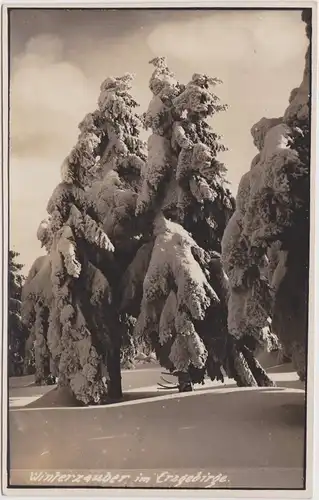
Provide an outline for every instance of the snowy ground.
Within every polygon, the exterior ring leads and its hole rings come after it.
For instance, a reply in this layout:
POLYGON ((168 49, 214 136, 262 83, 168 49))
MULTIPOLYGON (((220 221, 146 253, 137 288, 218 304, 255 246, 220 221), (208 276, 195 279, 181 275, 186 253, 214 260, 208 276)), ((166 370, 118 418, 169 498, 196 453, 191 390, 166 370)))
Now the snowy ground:
POLYGON ((147 366, 123 373, 124 391, 131 396, 121 404, 87 408, 42 408, 40 391, 49 391, 53 388, 38 388, 30 386, 31 380, 10 381, 10 446, 11 484, 47 484, 45 477, 50 477, 51 485, 63 486, 148 487, 194 487, 271 488, 303 488, 304 432, 304 389, 288 364, 268 370, 279 387, 255 389, 237 389, 232 382, 200 385, 195 392, 181 395, 174 391, 159 391, 157 383, 160 379, 160 369, 156 366, 147 366), (31 473, 36 471, 51 471, 50 476, 42 475, 37 483, 31 473), (190 474, 209 479, 194 483, 185 481, 190 474), (221 485, 208 478, 219 474, 226 477, 221 485), (66 470, 72 474, 59 482, 58 475, 52 475, 55 470, 61 475, 66 470), (90 470, 104 470, 102 476, 88 476, 90 470), (32 398, 36 405, 27 406, 32 398), (148 479, 141 483, 141 474, 148 479))
MULTIPOLYGON (((135 370, 122 370, 122 377, 123 389, 127 396, 131 395, 135 399, 141 397, 154 397, 172 394, 176 394, 176 390, 170 391, 166 390, 164 391, 159 388, 158 383, 164 383, 161 380, 161 372, 166 370, 161 370, 157 363, 140 363, 135 370)), ((55 386, 45 386, 39 387, 34 385, 34 376, 26 376, 24 377, 11 377, 9 380, 9 404, 10 408, 21 408, 33 403, 52 390, 55 386)), ((289 385, 293 384, 298 388, 304 387, 298 381, 296 374, 292 371, 290 365, 288 368, 277 364, 276 355, 266 354, 261 354, 260 361, 265 368, 269 368, 270 372, 274 372, 272 376, 275 381, 280 384, 282 382, 289 385)), ((195 385, 196 391, 201 390, 201 391, 216 387, 220 389, 224 387, 235 387, 234 382, 226 379, 225 383, 206 381, 205 385, 195 385)), ((164 375, 164 377, 172 382, 176 383, 176 378, 164 375)))

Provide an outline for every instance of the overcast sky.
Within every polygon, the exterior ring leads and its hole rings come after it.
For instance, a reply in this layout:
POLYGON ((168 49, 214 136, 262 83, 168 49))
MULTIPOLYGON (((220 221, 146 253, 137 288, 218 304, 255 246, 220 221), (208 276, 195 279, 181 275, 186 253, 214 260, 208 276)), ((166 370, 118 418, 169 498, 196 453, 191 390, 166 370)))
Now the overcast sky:
POLYGON ((152 69, 148 61, 155 56, 167 56, 170 67, 181 82, 187 83, 194 72, 202 72, 221 78, 224 84, 217 88, 218 97, 231 108, 214 119, 215 130, 224 137, 224 144, 230 149, 222 158, 228 168, 228 178, 235 193, 241 176, 249 167, 255 151, 250 134, 250 127, 263 116, 276 117, 281 116, 286 107, 290 91, 301 83, 307 41, 300 11, 170 10, 84 10, 14 9, 10 16, 11 102, 11 148, 10 163, 11 237, 10 246, 21 254, 25 274, 36 257, 43 253, 36 238, 37 225, 46 215, 46 205, 51 192, 60 180, 60 164, 75 143, 78 133, 77 126, 86 113, 95 109, 101 81, 108 76, 119 76, 127 72, 135 73, 133 93, 141 105, 141 113, 145 110, 150 99, 148 82, 152 69))

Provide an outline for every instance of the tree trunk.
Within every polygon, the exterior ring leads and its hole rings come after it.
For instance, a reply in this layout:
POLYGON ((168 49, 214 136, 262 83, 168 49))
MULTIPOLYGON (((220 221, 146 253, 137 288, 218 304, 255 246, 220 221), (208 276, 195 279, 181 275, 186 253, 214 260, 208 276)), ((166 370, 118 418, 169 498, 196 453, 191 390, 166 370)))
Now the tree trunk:
POLYGON ((254 387, 258 386, 257 382, 242 352, 238 348, 234 343, 232 351, 232 368, 233 372, 232 377, 236 382, 238 387, 254 387))
POLYGON ((120 347, 116 346, 112 350, 107 356, 107 365, 109 376, 109 380, 107 384, 108 388, 108 398, 116 400, 122 399, 123 395, 122 391, 121 374, 121 354, 120 347))
POLYGON ((261 387, 274 387, 276 386, 275 382, 271 380, 254 355, 247 347, 243 347, 242 352, 252 374, 257 383, 261 387))
POLYGON ((36 351, 35 354, 36 365, 35 378, 35 385, 47 385, 48 381, 50 377, 50 360, 49 356, 42 356, 41 352, 36 351))
POLYGON ((193 391, 193 387, 190 374, 188 373, 190 372, 179 372, 178 375, 179 392, 189 392, 193 391))

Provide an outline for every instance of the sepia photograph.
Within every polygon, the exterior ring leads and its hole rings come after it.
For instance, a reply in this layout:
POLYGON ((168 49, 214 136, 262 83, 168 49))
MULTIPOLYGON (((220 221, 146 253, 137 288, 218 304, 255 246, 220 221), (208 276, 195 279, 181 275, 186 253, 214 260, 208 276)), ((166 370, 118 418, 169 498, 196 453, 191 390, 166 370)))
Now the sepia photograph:
POLYGON ((69 490, 88 490, 88 495, 126 493, 211 494, 262 496, 263 491, 304 495, 311 490, 312 474, 313 340, 310 229, 313 225, 311 181, 315 167, 312 151, 314 51, 313 28, 317 5, 270 7, 258 1, 258 7, 230 7, 191 7, 27 6, 2 6, 3 233, 2 334, 3 487, 8 495, 67 494, 69 490))

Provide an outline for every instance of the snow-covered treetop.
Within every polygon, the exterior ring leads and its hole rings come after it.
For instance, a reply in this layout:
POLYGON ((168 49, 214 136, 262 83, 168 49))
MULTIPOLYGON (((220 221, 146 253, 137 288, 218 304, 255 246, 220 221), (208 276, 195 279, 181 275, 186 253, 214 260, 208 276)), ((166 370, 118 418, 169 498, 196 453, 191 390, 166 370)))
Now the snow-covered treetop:
POLYGON ((99 153, 100 174, 94 181, 88 190, 87 195, 95 209, 99 219, 104 229, 117 246, 133 231, 132 217, 134 217, 136 199, 145 165, 146 157, 146 146, 139 136, 143 125, 140 117, 136 114, 135 109, 138 105, 131 95, 130 90, 132 85, 133 75, 126 74, 122 77, 115 77, 107 78, 101 85, 101 92, 98 102, 99 108, 98 112, 102 131, 101 142, 98 149, 99 153))
POLYGON ((100 150, 100 161, 102 168, 102 176, 112 169, 122 169, 124 177, 125 171, 135 172, 136 178, 140 176, 140 171, 143 167, 146 155, 145 143, 139 137, 140 129, 142 126, 141 118, 136 114, 134 110, 138 105, 131 95, 130 90, 132 85, 133 75, 128 73, 121 77, 116 77, 108 78, 101 84, 101 92, 98 102, 103 131, 100 150))
POLYGON ((121 77, 109 77, 103 81, 100 87, 101 92, 98 100, 99 110, 103 113, 105 118, 116 118, 121 116, 127 112, 127 105, 136 105, 129 92, 132 87, 132 83, 134 76, 128 73, 121 77))
POLYGON ((121 77, 109 77, 107 78, 101 83, 100 88, 101 92, 103 92, 107 90, 114 90, 118 92, 125 92, 131 89, 132 87, 132 83, 134 79, 134 75, 130 73, 126 73, 121 77))
POLYGON ((174 91, 177 86, 177 81, 175 75, 169 70, 166 57, 157 57, 148 62, 156 67, 152 74, 150 80, 149 87, 152 92, 155 96, 161 93, 170 92, 174 93, 174 91))
POLYGON ((185 89, 174 101, 174 105, 178 113, 183 114, 184 112, 191 113, 193 118, 202 119, 211 116, 220 111, 226 110, 228 106, 221 105, 218 97, 209 90, 209 85, 216 85, 222 82, 216 78, 211 78, 206 75, 194 73, 191 80, 186 86, 185 89))
POLYGON ((281 123, 283 118, 274 118, 268 119, 270 118, 262 117, 257 123, 253 125, 251 129, 251 133, 255 147, 260 151, 263 149, 266 135, 271 128, 281 123))
POLYGON ((212 78, 205 74, 194 73, 192 77, 192 83, 201 87, 204 88, 208 89, 210 85, 213 86, 223 83, 221 82, 223 81, 217 78, 212 78))
POLYGON ((102 176, 105 168, 110 169, 109 160, 111 155, 113 159, 112 168, 121 161, 128 161, 127 156, 131 155, 129 162, 136 169, 140 169, 145 158, 145 145, 138 137, 141 120, 133 110, 138 105, 130 93, 134 76, 130 72, 120 77, 108 77, 102 82, 98 99, 98 109, 86 115, 79 125, 80 132, 77 143, 61 166, 62 181, 68 183, 74 183, 82 187, 90 185, 93 181, 102 176))
POLYGON ((154 95, 144 116, 145 127, 151 129, 152 133, 148 141, 148 159, 142 176, 143 182, 141 191, 138 198, 136 214, 140 215, 149 210, 164 210, 165 216, 183 224, 188 211, 190 225, 188 229, 192 232, 195 223, 201 219, 207 221, 210 228, 202 238, 207 241, 215 232, 216 242, 220 240, 227 218, 227 213, 233 210, 230 191, 226 189, 224 176, 226 169, 216 158, 217 153, 226 149, 219 141, 220 137, 212 129, 205 119, 226 108, 210 90, 211 86, 217 85, 221 81, 204 74, 194 73, 190 82, 186 85, 179 84, 174 75, 168 68, 166 58, 158 57, 151 61, 155 68, 150 79, 150 86, 154 95))
MULTIPOLYGON (((90 195, 97 192, 101 192, 101 186, 97 189, 96 182, 103 182, 104 175, 107 188, 116 188, 113 194, 118 211, 125 210, 122 204, 127 199, 129 204, 132 204, 131 196, 132 192, 122 193, 123 189, 138 189, 141 172, 144 166, 145 158, 145 145, 138 136, 142 121, 134 111, 138 105, 131 95, 130 90, 132 86, 133 76, 128 73, 120 77, 108 77, 101 83, 97 109, 86 115, 79 125, 79 136, 76 144, 64 161, 61 167, 62 182, 55 188, 48 202, 47 209, 49 216, 46 221, 42 221, 36 235, 48 252, 58 249, 60 238, 76 243, 78 237, 108 251, 113 251, 114 247, 100 225, 104 221, 99 218, 98 202, 90 195), (109 174, 112 170, 117 177, 117 183, 113 182, 109 174), (95 184, 92 192, 89 187, 95 184), (115 191, 118 195, 115 200, 115 191)), ((119 222, 117 213, 115 223, 119 222)))

